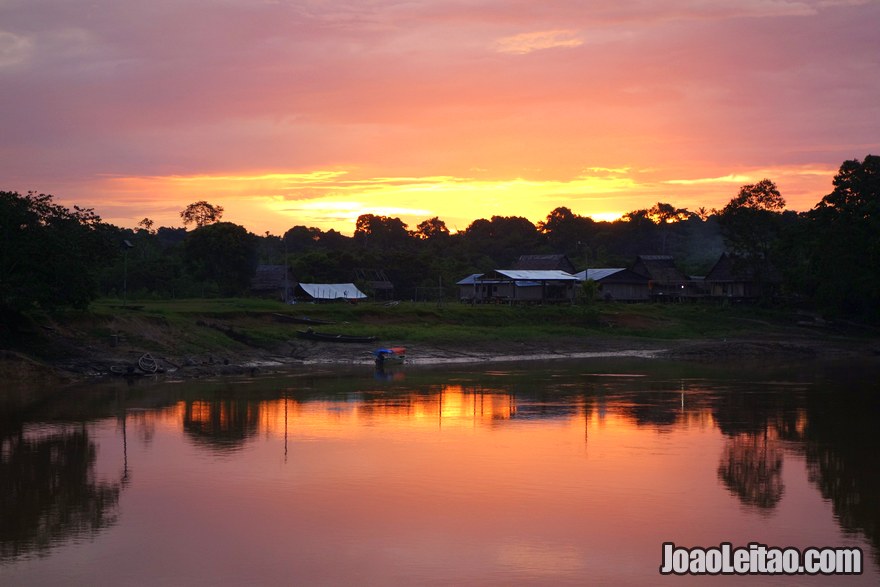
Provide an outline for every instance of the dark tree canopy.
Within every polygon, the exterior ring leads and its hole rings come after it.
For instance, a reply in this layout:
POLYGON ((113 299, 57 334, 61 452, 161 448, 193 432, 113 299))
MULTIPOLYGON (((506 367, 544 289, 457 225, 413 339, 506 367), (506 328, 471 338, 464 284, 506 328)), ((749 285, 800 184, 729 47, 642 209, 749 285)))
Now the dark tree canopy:
POLYGON ((222 222, 200 227, 188 234, 184 244, 185 259, 188 267, 198 278, 214 282, 222 295, 238 295, 246 292, 256 270, 257 262, 257 237, 247 232, 244 227, 226 222, 222 222))
POLYGON ((46 309, 67 306, 82 308, 97 296, 96 272, 98 267, 108 262, 115 252, 109 241, 110 230, 92 210, 75 207, 71 210, 53 202, 53 195, 30 193, 24 195, 14 192, 0 192, 0 308, 17 311, 26 309, 36 304, 46 309))
POLYGON ((414 233, 413 233, 416 238, 425 240, 429 239, 442 238, 449 235, 450 233, 444 221, 435 216, 435 217, 425 220, 418 224, 414 233))
POLYGON ((283 239, 284 244, 288 252, 295 252, 308 250, 310 247, 315 246, 321 242, 322 238, 322 233, 319 229, 308 227, 302 225, 298 225, 291 228, 284 234, 283 239))
POLYGON ((732 199, 725 207, 722 211, 722 215, 728 213, 741 209, 760 210, 774 212, 781 212, 785 207, 785 201, 774 182, 768 179, 764 179, 757 183, 742 186, 737 196, 732 199))
POLYGON ((685 221, 693 214, 684 208, 677 208, 671 204, 659 202, 651 208, 647 210, 647 216, 657 224, 664 224, 685 221))
POLYGON ((574 213, 567 207, 558 207, 549 213, 546 220, 538 222, 536 228, 542 233, 548 236, 551 242, 563 243, 569 246, 585 239, 586 235, 594 229, 595 221, 591 218, 578 215, 574 213))
POLYGON ((542 237, 535 225, 526 218, 515 216, 508 217, 492 216, 490 220, 480 219, 476 220, 465 230, 464 235, 472 252, 488 256, 497 265, 508 265, 522 254, 538 252, 542 237))
POLYGON ((203 200, 188 205, 180 214, 185 226, 193 224, 198 228, 221 221, 224 210, 222 206, 211 204, 203 200))
POLYGON ((397 218, 368 214, 357 217, 354 235, 355 240, 367 246, 376 247, 392 247, 404 245, 409 237, 407 225, 397 218))
POLYGON ((808 244, 808 276, 805 289, 814 289, 818 300, 824 307, 836 313, 877 316, 880 312, 880 157, 868 154, 863 161, 854 160, 844 161, 833 181, 834 189, 819 202, 807 215, 809 228, 801 238, 808 244))
POLYGON ((737 196, 731 199, 719 215, 719 221, 724 239, 738 272, 759 283, 766 296, 772 295, 773 289, 763 287, 778 278, 775 260, 781 241, 785 219, 783 212, 785 201, 775 184, 767 178, 755 184, 742 186, 737 196))
POLYGON ((155 223, 152 219, 146 217, 139 221, 137 225, 139 229, 144 230, 149 233, 153 233, 153 227, 155 223))
POLYGON ((815 208, 814 216, 825 214, 831 216, 843 217, 848 216, 854 219, 863 219, 875 224, 880 222, 880 156, 868 155, 862 162, 855 160, 848 160, 843 163, 833 181, 834 190, 820 201, 815 208))
POLYGON ((192 203, 180 216, 196 229, 158 227, 146 216, 132 230, 105 225, 91 210, 56 206, 50 196, 0 192, 0 311, 85 305, 97 295, 120 296, 125 282, 130 296, 169 297, 245 293, 256 262, 291 266, 297 279, 328 281, 367 281, 364 275, 381 275, 394 285, 394 297, 411 300, 430 288, 432 300, 441 286, 447 297, 454 295, 455 283, 469 274, 511 267, 521 255, 565 254, 577 268, 628 267, 638 255, 671 254, 681 270, 690 275, 706 275, 726 250, 746 278, 773 281, 768 300, 794 300, 820 309, 827 314, 880 318, 880 157, 869 155, 863 160, 844 161, 834 179, 834 188, 813 210, 800 214, 785 210, 785 201, 776 185, 768 179, 742 186, 721 211, 700 206, 695 213, 666 202, 629 212, 616 222, 596 221, 559 205, 536 225, 525 217, 500 215, 474 220, 465 230, 452 233, 438 216, 420 221, 412 232, 400 218, 365 213, 357 219, 353 236, 296 224, 281 237, 251 235, 244 227, 220 221, 223 209, 203 201, 192 203), (135 246, 123 254, 124 240, 135 246))
POLYGON ((738 194, 724 207, 719 216, 724 237, 731 252, 738 257, 759 260, 767 260, 780 233, 782 212, 786 203, 773 181, 765 179, 757 184, 742 186, 738 194))

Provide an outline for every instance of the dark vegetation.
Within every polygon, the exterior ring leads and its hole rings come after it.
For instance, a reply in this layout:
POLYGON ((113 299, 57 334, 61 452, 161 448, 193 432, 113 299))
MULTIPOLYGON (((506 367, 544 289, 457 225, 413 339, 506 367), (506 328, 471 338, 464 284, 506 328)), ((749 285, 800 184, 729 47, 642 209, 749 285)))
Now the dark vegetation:
POLYGON ((145 217, 134 230, 106 224, 92 209, 68 209, 53 202, 52 196, 34 193, 0 192, 0 317, 4 326, 13 328, 27 313, 86 308, 96 298, 151 300, 245 296, 258 264, 289 264, 299 282, 355 282, 371 295, 370 286, 355 280, 358 269, 381 269, 395 286, 394 297, 406 300, 456 299, 456 282, 469 274, 510 266, 521 254, 564 253, 579 267, 627 267, 638 254, 672 254, 685 274, 704 275, 725 249, 753 276, 781 274, 784 285, 779 296, 765 303, 815 310, 829 317, 877 322, 880 305, 880 157, 869 155, 862 161, 845 161, 834 179, 834 190, 807 212, 784 211, 785 200, 771 180, 744 186, 723 209, 690 211, 662 202, 648 209, 634 210, 616 222, 597 222, 561 206, 536 225, 524 218, 499 216, 476 220, 460 233, 451 234, 440 218, 427 219, 411 229, 399 219, 369 214, 358 217, 353 236, 296 225, 281 236, 255 235, 238 225, 221 221, 223 208, 200 200, 180 212, 183 222, 196 228, 153 227, 153 221, 145 217))

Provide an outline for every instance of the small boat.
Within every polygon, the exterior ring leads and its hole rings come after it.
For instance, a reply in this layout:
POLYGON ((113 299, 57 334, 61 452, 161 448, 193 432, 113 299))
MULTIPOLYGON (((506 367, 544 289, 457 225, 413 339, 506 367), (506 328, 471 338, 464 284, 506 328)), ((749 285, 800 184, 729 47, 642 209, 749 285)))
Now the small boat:
POLYGON ((316 341, 344 343, 366 343, 375 341, 378 338, 374 336, 359 336, 340 334, 323 333, 308 329, 308 330, 296 332, 298 338, 316 341))
POLYGON ((376 364, 379 367, 386 365, 397 364, 403 364, 405 360, 406 349, 403 347, 391 347, 378 349, 373 352, 376 364))

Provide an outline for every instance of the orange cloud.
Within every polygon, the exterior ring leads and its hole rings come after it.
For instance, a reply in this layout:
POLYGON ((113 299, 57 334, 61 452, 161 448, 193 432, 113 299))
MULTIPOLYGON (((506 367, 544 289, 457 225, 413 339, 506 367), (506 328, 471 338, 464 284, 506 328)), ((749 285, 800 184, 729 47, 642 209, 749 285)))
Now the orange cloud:
POLYGON ((583 41, 578 35, 576 31, 568 30, 549 30, 517 34, 496 40, 496 50, 501 53, 526 54, 535 51, 556 48, 570 48, 582 45, 583 41))

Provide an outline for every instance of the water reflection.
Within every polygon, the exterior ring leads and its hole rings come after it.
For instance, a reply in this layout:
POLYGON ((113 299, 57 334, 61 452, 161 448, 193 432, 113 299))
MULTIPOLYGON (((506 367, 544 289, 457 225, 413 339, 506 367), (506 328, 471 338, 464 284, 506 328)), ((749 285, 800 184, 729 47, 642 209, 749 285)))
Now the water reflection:
POLYGON ((782 499, 784 488, 782 477, 783 451, 777 439, 767 434, 747 434, 743 433, 730 437, 726 440, 718 470, 718 477, 730 491, 738 497, 745 506, 752 506, 762 510, 772 510, 782 499))
POLYGON ((56 426, 34 430, 22 428, 15 434, 5 435, 0 442, 0 554, 0 560, 30 553, 44 554, 52 545, 81 536, 93 534, 115 523, 118 515, 119 496, 127 471, 115 482, 99 481, 95 476, 96 447, 85 426, 56 426))
POLYGON ((249 437, 257 434, 261 405, 243 398, 223 398, 207 400, 187 401, 183 403, 182 429, 197 443, 222 452, 235 450, 241 448, 249 437))
MULTIPOLYGON (((786 513, 786 503, 808 503, 817 490, 831 505, 837 526, 856 538, 864 535, 878 553, 880 510, 876 379, 868 375, 840 385, 834 377, 742 377, 741 373, 601 371, 578 367, 535 370, 498 369, 490 373, 410 371, 405 377, 310 375, 274 380, 230 381, 116 389, 96 388, 46 404, 0 430, 0 563, 111 529, 115 537, 131 534, 141 510, 157 515, 175 502, 188 517, 200 510, 249 511, 227 534, 290 540, 307 554, 297 567, 301 581, 321 579, 328 568, 312 562, 345 555, 354 575, 337 576, 336 584, 359 577, 366 554, 389 553, 426 565, 404 576, 376 575, 381 583, 425 583, 427 568, 440 583, 460 583, 465 576, 423 561, 459 557, 484 583, 604 579, 620 583, 644 583, 652 580, 661 541, 683 536, 694 544, 758 539, 775 530, 779 518, 798 524, 796 537, 833 540, 823 522, 786 513), (632 582, 611 571, 597 575, 598 557, 613 545, 628 561, 639 560, 647 574, 632 582), (719 517, 720 534, 705 534, 706 511, 719 517), (704 516, 688 520, 681 503, 704 516), (134 520, 124 525, 126 510, 134 520)), ((185 542, 222 540, 223 532, 195 533, 217 519, 208 517, 187 526, 185 542)), ((257 542, 249 548, 275 548, 271 542, 257 542)))
POLYGON ((820 489, 823 496, 832 502, 837 520, 846 531, 864 533, 875 547, 875 556, 880 565, 880 453, 878 449, 878 417, 880 413, 880 386, 875 378, 870 384, 856 386, 847 394, 814 394, 807 398, 807 418, 803 426, 790 430, 787 438, 804 443, 810 480, 820 489))

